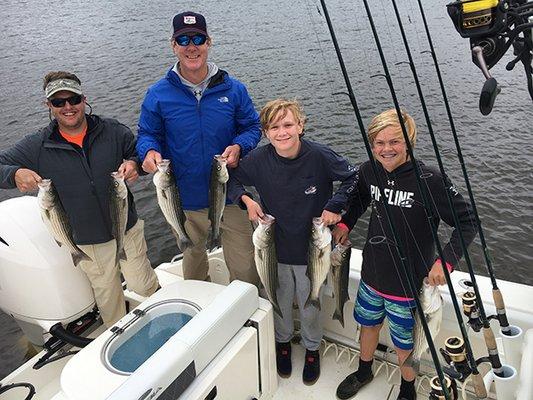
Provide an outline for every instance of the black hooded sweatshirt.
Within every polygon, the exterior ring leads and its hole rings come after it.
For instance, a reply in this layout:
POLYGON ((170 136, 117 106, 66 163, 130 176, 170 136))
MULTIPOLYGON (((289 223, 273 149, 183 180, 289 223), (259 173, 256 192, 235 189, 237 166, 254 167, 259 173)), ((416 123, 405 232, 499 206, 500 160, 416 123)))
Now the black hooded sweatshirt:
MULTIPOLYGON (((403 245, 403 252, 407 259, 408 269, 419 289, 436 259, 436 249, 428 217, 429 213, 424 208, 422 195, 418 189, 414 168, 410 160, 389 173, 377 162, 378 172, 384 187, 384 200, 380 195, 377 181, 369 161, 360 165, 357 190, 352 193, 349 210, 342 220, 351 230, 359 218, 371 204, 372 208, 367 237, 363 252, 362 280, 373 288, 385 294, 404 297, 414 297, 402 272, 400 260, 395 245, 395 240, 388 222, 383 202, 387 201, 390 207, 393 223, 403 245)), ((446 176, 444 185, 441 173, 435 168, 429 167, 418 161, 421 170, 422 182, 428 189, 430 201, 433 211, 434 224, 438 227, 441 219, 454 228, 448 243, 443 248, 443 253, 446 263, 456 266, 463 254, 458 231, 453 218, 445 191, 450 193, 453 206, 457 214, 461 231, 467 247, 472 241, 477 231, 475 219, 471 206, 459 193, 446 176)))

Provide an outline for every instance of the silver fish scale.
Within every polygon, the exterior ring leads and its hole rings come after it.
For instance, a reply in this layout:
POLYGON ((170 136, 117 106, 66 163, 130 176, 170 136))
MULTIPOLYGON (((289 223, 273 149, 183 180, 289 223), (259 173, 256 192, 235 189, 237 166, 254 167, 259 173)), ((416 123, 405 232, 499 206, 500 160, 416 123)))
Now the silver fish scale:
MULTIPOLYGON (((124 250, 124 238, 127 226, 128 212, 127 194, 125 198, 120 198, 120 191, 112 184, 111 195, 110 210, 112 225, 112 233, 116 241, 117 249, 117 262, 120 255, 124 250)), ((124 181, 119 183, 120 184, 125 185, 124 181)))
POLYGON ((330 247, 329 245, 321 249, 319 248, 311 242, 309 248, 309 262, 307 271, 307 275, 311 283, 311 288, 307 304, 312 303, 316 305, 320 310, 319 296, 321 287, 327 277, 330 267, 330 247))
POLYGON ((77 265, 81 259, 91 260, 73 241, 71 228, 66 214, 54 189, 51 193, 40 193, 41 196, 53 199, 53 205, 50 209, 46 209, 40 204, 42 219, 49 231, 57 242, 67 247, 72 256, 74 264, 77 265))
POLYGON ((208 219, 209 219, 211 223, 209 241, 208 246, 211 250, 218 245, 220 234, 220 228, 223 212, 225 207, 227 186, 226 185, 226 181, 221 182, 222 175, 227 175, 226 164, 222 165, 215 157, 212 164, 210 180, 209 201, 208 219))
POLYGON ((170 183, 171 176, 168 177, 169 185, 163 188, 156 185, 156 189, 159 205, 167 221, 177 233, 179 237, 185 236, 186 234, 184 227, 185 220, 185 216, 182 209, 180 196, 176 185, 170 183))
MULTIPOLYGON (((439 333, 442 320, 442 309, 443 299, 437 286, 429 286, 425 281, 420 292, 419 298, 425 319, 432 337, 433 338, 439 333)), ((405 365, 411 366, 416 370, 418 370, 421 357, 429 347, 425 335, 419 314, 417 309, 414 316, 415 323, 413 330, 413 350, 405 362, 405 365)))
POLYGON ((274 241, 269 246, 261 249, 255 247, 255 260, 259 277, 265 288, 267 295, 275 310, 280 316, 281 314, 277 300, 277 289, 279 285, 278 278, 278 264, 274 241))
POLYGON ((344 305, 349 297, 348 290, 351 247, 347 247, 343 250, 338 246, 331 252, 331 264, 333 287, 336 308, 332 319, 337 319, 344 328, 344 305))
POLYGON ((55 207, 50 210, 45 210, 45 214, 48 218, 44 218, 45 223, 47 224, 55 239, 62 244, 68 247, 69 251, 74 254, 82 253, 81 251, 73 242, 71 236, 71 230, 66 214, 60 211, 56 205, 55 207))
POLYGON ((218 184, 218 182, 211 186, 210 194, 209 211, 209 219, 211 222, 213 227, 212 229, 217 236, 219 234, 221 221, 223 210, 225 206, 226 194, 226 184, 218 184))
MULTIPOLYGON (((272 304, 275 311, 278 315, 282 316, 277 299, 277 290, 279 286, 278 273, 278 263, 275 242, 275 227, 273 222, 269 225, 259 222, 259 226, 254 231, 252 238, 254 246, 254 257, 257 271, 269 299, 272 304)), ((273 221, 273 217, 267 216, 273 221)))

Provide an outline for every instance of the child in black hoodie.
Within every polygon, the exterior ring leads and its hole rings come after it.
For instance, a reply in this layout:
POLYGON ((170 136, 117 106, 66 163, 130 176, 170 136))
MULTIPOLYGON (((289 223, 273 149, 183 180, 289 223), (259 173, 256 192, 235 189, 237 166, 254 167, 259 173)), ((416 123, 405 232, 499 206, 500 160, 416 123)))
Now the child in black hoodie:
MULTIPOLYGON (((353 192, 349 211, 337 225, 333 233, 336 242, 346 242, 349 232, 368 207, 372 206, 367 238, 363 251, 363 261, 360 285, 355 307, 355 318, 362 325, 361 336, 361 353, 359 369, 344 380, 337 389, 337 398, 346 399, 353 397, 361 387, 373 379, 371 367, 383 320, 387 316, 392 339, 401 365, 413 350, 412 332, 414 324, 412 313, 415 306, 414 296, 401 272, 400 260, 394 247, 395 241, 386 218, 384 200, 389 205, 394 225, 400 236, 409 269, 417 288, 421 288, 423 279, 427 277, 430 285, 442 285, 446 283, 441 259, 435 257, 435 244, 421 194, 418 189, 414 166, 409 158, 398 115, 394 108, 380 114, 372 120, 368 130, 368 137, 384 189, 382 198, 369 160, 362 164, 359 170, 357 190, 353 192)), ((422 183, 428 188, 430 200, 435 211, 434 223, 438 226, 441 219, 454 228, 450 238, 442 251, 449 271, 457 264, 462 256, 458 229, 460 229, 466 244, 470 244, 475 236, 476 226, 470 204, 461 196, 447 177, 443 178, 438 169, 426 166, 417 160, 421 171, 422 183), (446 191, 450 194, 460 225, 455 227, 452 211, 449 206, 446 191)), ((416 398, 414 383, 416 374, 412 367, 401 366, 402 383, 398 400, 411 400, 416 398)), ((402 115, 411 146, 415 146, 417 130, 413 117, 402 111, 402 115)))

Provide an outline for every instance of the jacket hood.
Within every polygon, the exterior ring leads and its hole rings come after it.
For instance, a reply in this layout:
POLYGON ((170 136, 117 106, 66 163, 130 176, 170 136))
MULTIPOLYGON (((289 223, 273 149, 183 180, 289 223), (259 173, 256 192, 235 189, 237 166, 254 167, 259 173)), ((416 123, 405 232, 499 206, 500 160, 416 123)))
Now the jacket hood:
MULTIPOLYGON (((228 73, 220 68, 217 73, 211 78, 207 87, 209 89, 221 85, 225 85, 221 88, 229 88, 230 82, 228 78, 228 73)), ((166 79, 173 85, 182 89, 190 92, 188 88, 182 83, 178 75, 174 72, 173 67, 169 69, 166 75, 166 79)))
MULTIPOLYGON (((411 160, 409 159, 391 172, 386 171, 380 162, 376 160, 376 165, 377 163, 378 168, 382 174, 400 177, 407 175, 412 173, 414 169, 414 166, 411 160)), ((417 164, 420 168, 424 168, 424 164, 421 160, 416 160, 417 164)), ((369 163, 371 161, 366 161, 369 163)))

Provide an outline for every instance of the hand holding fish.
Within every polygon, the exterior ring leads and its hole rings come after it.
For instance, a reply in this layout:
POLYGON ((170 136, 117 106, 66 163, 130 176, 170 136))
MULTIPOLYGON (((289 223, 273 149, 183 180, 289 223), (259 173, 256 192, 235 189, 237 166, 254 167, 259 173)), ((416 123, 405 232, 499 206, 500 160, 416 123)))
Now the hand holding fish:
POLYGON ((119 167, 117 172, 122 175, 125 181, 129 183, 133 183, 137 180, 139 176, 138 171, 137 164, 135 161, 131 160, 125 160, 119 167))
POLYGON ((248 213, 248 217, 250 221, 257 222, 258 219, 262 219, 264 217, 264 213, 260 205, 248 196, 244 194, 241 198, 241 201, 246 205, 248 213))
POLYGON ((321 217, 321 219, 322 223, 326 226, 334 225, 335 224, 341 220, 341 215, 332 212, 327 210, 323 210, 321 217))
POLYGON ((332 232, 332 236, 334 240, 335 244, 345 244, 348 240, 349 234, 349 230, 347 226, 343 223, 337 223, 334 228, 332 232))
POLYGON ((445 285, 446 281, 443 269, 444 268, 440 260, 437 260, 433 265, 427 277, 429 285, 432 286, 445 285))
POLYGON ((28 192, 33 191, 38 189, 38 185, 43 179, 35 172, 29 169, 23 168, 19 168, 15 173, 15 183, 18 189, 22 192, 28 192))
POLYGON ((236 144, 227 147, 221 155, 222 157, 226 159, 227 165, 230 168, 236 168, 238 165, 240 157, 241 150, 240 145, 236 144))
POLYGON ((149 173, 153 173, 157 171, 157 164, 161 162, 162 161, 162 157, 160 153, 154 150, 149 150, 146 154, 145 158, 142 164, 142 168, 145 172, 149 173))

